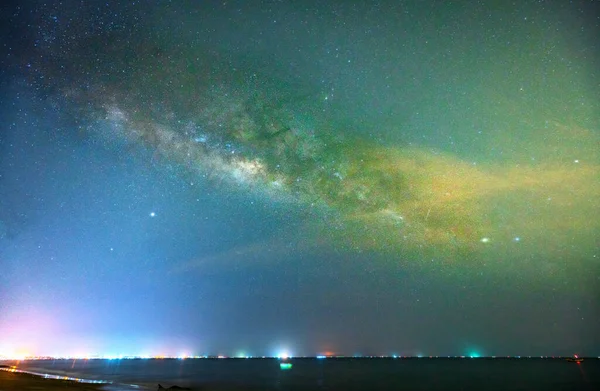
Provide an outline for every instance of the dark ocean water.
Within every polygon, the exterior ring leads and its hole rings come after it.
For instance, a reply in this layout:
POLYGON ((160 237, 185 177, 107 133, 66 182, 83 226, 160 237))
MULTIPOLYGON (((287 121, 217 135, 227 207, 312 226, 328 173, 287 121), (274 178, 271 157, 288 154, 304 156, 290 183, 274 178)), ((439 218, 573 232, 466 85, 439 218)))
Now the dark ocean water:
POLYGON ((107 386, 107 390, 135 389, 124 384, 135 384, 144 389, 156 389, 158 382, 165 386, 176 385, 190 387, 195 390, 405 390, 600 390, 600 360, 588 359, 579 364, 557 359, 351 359, 292 359, 293 368, 281 371, 278 359, 187 359, 183 360, 60 360, 28 361, 16 363, 19 369, 45 373, 62 374, 81 378, 113 381, 113 385, 107 386))

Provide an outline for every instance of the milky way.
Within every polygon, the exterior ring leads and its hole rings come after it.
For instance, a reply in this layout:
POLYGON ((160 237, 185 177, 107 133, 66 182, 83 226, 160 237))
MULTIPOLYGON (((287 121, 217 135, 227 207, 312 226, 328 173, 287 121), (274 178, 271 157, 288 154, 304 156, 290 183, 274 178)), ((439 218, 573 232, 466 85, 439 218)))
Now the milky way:
MULTIPOLYGON (((598 213, 600 196, 598 138, 592 131, 560 120, 548 113, 544 122, 528 124, 528 131, 503 132, 488 141, 505 147, 507 153, 500 159, 474 159, 418 143, 388 143, 367 135, 359 123, 351 123, 352 107, 339 102, 334 110, 332 89, 280 79, 256 67, 237 68, 232 59, 200 47, 174 47, 156 37, 151 44, 107 37, 100 43, 97 38, 80 39, 58 51, 49 42, 46 56, 52 60, 32 70, 32 82, 48 92, 52 103, 72 113, 83 132, 107 140, 142 145, 191 174, 211 178, 216 186, 229 186, 273 200, 291 202, 312 211, 303 234, 305 245, 330 242, 350 251, 374 250, 395 254, 416 253, 423 263, 435 258, 446 264, 487 265, 509 253, 519 254, 501 271, 522 270, 519 259, 528 264, 543 263, 535 272, 547 268, 552 275, 580 261, 564 260, 568 249, 577 249, 576 259, 588 259, 599 224, 588 217, 598 213)), ((388 124, 379 134, 404 133, 402 125, 388 124)))
MULTIPOLYGON (((88 132, 143 145, 195 175, 212 178, 215 184, 250 190, 269 199, 293 202, 315 211, 317 217, 306 226, 305 241, 315 243, 326 238, 351 251, 421 252, 423 259, 438 258, 442 263, 480 265, 506 252, 519 253, 525 260, 533 257, 547 266, 550 274, 571 266, 573 261, 564 261, 562 253, 576 241, 592 240, 599 224, 587 218, 598 211, 598 157, 593 147, 598 142, 593 133, 583 130, 577 134, 577 160, 549 159, 533 162, 519 158, 520 151, 502 161, 477 163, 436 149, 411 145, 384 145, 348 131, 326 115, 327 104, 315 94, 304 96, 281 84, 276 88, 253 75, 236 80, 218 80, 182 70, 187 60, 180 57, 176 64, 145 64, 132 76, 117 83, 103 83, 83 89, 72 86, 64 89, 69 99, 85 108, 88 132), (578 239, 569 233, 578 230, 578 239)), ((564 143, 573 139, 564 125, 553 124, 543 137, 554 137, 564 143)), ((539 145, 536 153, 559 145, 539 145)), ((522 270, 518 264, 508 268, 522 270)))

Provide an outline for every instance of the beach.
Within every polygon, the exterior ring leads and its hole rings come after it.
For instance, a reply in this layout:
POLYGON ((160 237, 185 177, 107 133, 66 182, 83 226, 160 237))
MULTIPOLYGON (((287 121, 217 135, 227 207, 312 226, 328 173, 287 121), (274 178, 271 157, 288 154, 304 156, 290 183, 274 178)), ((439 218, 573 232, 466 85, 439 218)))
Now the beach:
POLYGON ((37 390, 45 390, 49 391, 60 390, 67 390, 90 391, 101 390, 102 384, 86 384, 68 380, 46 379, 39 376, 23 373, 16 373, 5 371, 0 371, 0 391, 14 391, 37 390))

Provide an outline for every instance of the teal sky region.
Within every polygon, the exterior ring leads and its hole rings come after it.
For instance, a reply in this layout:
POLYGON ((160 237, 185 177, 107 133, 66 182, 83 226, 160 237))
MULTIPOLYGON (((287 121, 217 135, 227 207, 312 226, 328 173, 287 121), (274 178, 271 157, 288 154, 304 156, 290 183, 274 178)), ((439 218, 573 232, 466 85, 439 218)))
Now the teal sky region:
POLYGON ((597 21, 588 17, 584 3, 567 5, 526 2, 516 5, 389 2, 366 4, 355 2, 308 3, 262 2, 256 7, 240 2, 122 4, 72 7, 32 3, 8 12, 9 37, 21 37, 3 48, 3 114, 0 252, 7 274, 2 277, 7 308, 0 320, 0 330, 11 334, 11 343, 0 343, 0 354, 68 352, 206 352, 228 354, 241 349, 259 355, 283 349, 301 353, 342 352, 462 354, 474 349, 485 354, 569 354, 574 350, 593 354, 600 345, 593 331, 598 323, 599 244, 600 156, 597 21), (60 335, 59 343, 46 340, 47 333, 60 335), (51 326, 42 332, 37 327, 41 318, 51 326), (129 320, 101 323, 103 317, 129 320), (9 326, 16 320, 25 325, 18 330, 9 326), (89 315, 69 322, 78 312, 89 315))

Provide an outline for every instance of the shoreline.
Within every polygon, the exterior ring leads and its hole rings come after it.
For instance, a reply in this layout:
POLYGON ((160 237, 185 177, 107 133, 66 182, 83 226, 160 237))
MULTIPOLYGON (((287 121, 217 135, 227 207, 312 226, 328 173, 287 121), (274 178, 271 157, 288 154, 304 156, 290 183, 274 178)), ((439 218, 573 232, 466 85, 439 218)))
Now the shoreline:
POLYGON ((136 385, 118 384, 109 381, 85 379, 21 370, 11 367, 4 367, 0 366, 0 391, 47 390, 51 391, 68 390, 80 391, 117 390, 144 390, 144 388, 136 385))
POLYGON ((36 374, 28 373, 24 371, 3 370, 0 370, 0 391, 14 391, 37 390, 43 389, 51 391, 66 390, 91 391, 102 390, 107 383, 100 384, 84 383, 70 380, 47 378, 36 374))

